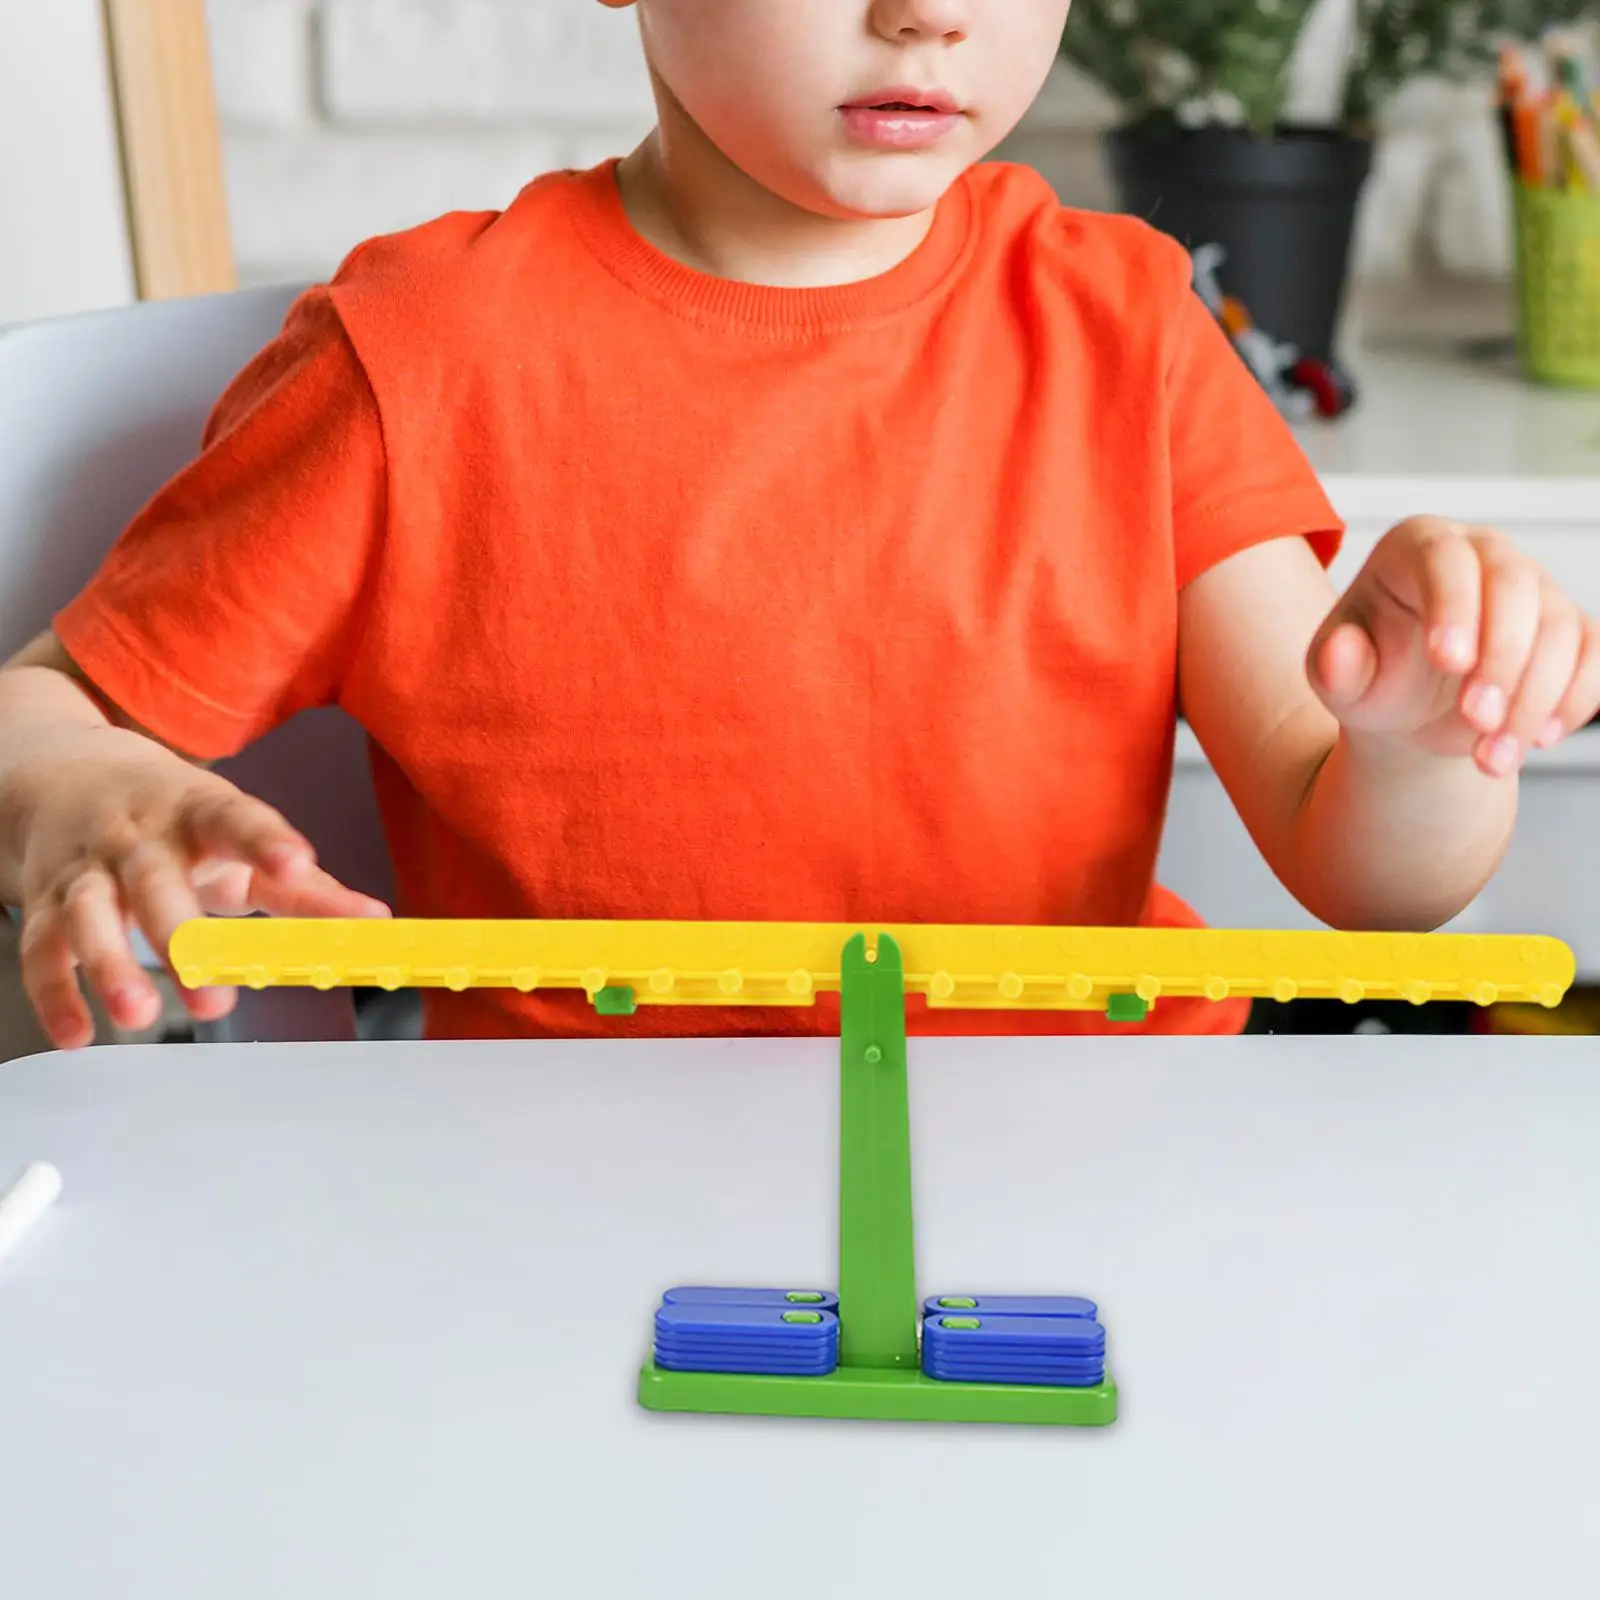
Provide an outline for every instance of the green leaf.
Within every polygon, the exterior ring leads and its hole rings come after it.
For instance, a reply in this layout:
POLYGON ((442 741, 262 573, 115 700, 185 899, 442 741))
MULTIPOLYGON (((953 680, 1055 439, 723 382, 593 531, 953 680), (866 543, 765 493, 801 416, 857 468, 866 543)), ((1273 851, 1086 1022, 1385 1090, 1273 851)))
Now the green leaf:
MULTIPOLYGON (((1075 0, 1062 41, 1062 53, 1118 103, 1127 121, 1240 121, 1264 135, 1283 120, 1289 87, 1289 67, 1316 0, 1075 0)), ((1592 14, 1595 0, 1355 0, 1355 38, 1344 84, 1340 121, 1350 132, 1370 132, 1385 103, 1409 78, 1426 75, 1461 77, 1484 74, 1502 40, 1535 40, 1547 28, 1582 22, 1592 14)))

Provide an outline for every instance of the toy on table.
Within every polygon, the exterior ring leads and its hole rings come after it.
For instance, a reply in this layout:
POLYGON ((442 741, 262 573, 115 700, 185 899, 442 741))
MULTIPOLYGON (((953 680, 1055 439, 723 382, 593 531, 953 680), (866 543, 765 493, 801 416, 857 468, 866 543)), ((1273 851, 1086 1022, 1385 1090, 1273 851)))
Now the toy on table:
POLYGON ((1256 326, 1245 305, 1222 289, 1219 272, 1227 253, 1221 245, 1209 244, 1192 250, 1194 289, 1258 381, 1265 388, 1282 415, 1295 422, 1314 415, 1335 419, 1351 409, 1357 397, 1349 375, 1332 363, 1303 355, 1294 345, 1281 342, 1256 326))
POLYGON ((869 932, 848 924, 234 919, 189 921, 174 934, 169 954, 177 978, 190 989, 213 984, 583 990, 602 1013, 627 1014, 637 1005, 811 1005, 820 991, 841 994, 838 1290, 692 1287, 668 1290, 655 1314, 653 1349, 639 1376, 638 1402, 655 1411, 926 1421, 1099 1425, 1115 1420, 1119 1392, 1106 1364, 1106 1331, 1093 1301, 1071 1296, 938 1295, 919 1301, 915 1284, 905 994, 922 994, 930 1008, 1097 1010, 1136 1021, 1162 996, 1447 1000, 1558 1005, 1576 973, 1573 955, 1560 941, 1536 937, 891 925, 869 932))

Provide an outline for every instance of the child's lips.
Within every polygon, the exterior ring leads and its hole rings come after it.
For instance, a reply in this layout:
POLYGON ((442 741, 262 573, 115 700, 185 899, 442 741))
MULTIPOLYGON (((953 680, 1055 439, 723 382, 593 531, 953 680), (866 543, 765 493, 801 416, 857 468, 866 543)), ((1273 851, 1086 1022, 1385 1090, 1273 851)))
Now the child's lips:
POLYGON ((879 148, 920 148, 939 141, 953 129, 963 114, 955 99, 943 91, 893 86, 864 95, 839 107, 847 129, 859 142, 879 148))

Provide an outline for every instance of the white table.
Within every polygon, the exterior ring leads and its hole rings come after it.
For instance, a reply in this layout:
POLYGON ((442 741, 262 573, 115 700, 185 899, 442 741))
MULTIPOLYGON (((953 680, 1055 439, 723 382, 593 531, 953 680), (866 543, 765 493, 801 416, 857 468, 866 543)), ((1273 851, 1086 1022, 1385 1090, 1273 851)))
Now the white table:
MULTIPOLYGON (((1549 569, 1580 604, 1600 616, 1600 395, 1548 389, 1526 383, 1509 357, 1468 358, 1463 342, 1512 327, 1506 289, 1438 286, 1428 292, 1368 290, 1353 307, 1347 356, 1362 388, 1361 404, 1345 420, 1301 427, 1302 442, 1350 532, 1332 575, 1341 587, 1351 580, 1382 533, 1405 517, 1422 511, 1498 526, 1549 569)), ((1511 854, 1487 890, 1454 926, 1466 931, 1551 933, 1572 944, 1585 980, 1600 982, 1600 729, 1590 729, 1553 752, 1535 754, 1524 774, 1522 818, 1511 854)), ((1195 741, 1185 730, 1180 736, 1171 808, 1160 864, 1161 877, 1217 927, 1294 927, 1314 925, 1264 865, 1195 741)))
POLYGON ((0 1172, 44 1156, 65 1172, 66 1195, 0 1274, 0 1594, 33 1600, 262 1600, 281 1597, 862 1597, 995 1593, 1246 1600, 1582 1595, 1593 1587, 1595 1442, 1600 1436, 1600 1044, 1361 1039, 914 1045, 912 1089, 924 1292, 1082 1290, 1100 1299, 1126 1404, 1111 1431, 968 1429, 653 1416, 635 1409, 631 1388, 659 1291, 675 1282, 832 1283, 835 1054, 829 1043, 115 1048, 0 1066, 0 1172))

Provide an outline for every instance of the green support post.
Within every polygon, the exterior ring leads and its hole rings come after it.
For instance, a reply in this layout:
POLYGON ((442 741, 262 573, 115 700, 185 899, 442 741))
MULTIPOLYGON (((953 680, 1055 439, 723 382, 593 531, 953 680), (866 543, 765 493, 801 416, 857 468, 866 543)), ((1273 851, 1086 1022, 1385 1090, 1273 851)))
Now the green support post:
POLYGON ((919 1366, 919 1319, 915 1275, 903 960, 894 939, 880 935, 875 959, 870 959, 865 936, 857 934, 844 946, 841 971, 840 1181, 839 1235, 840 1365, 849 1368, 914 1369, 919 1366))

